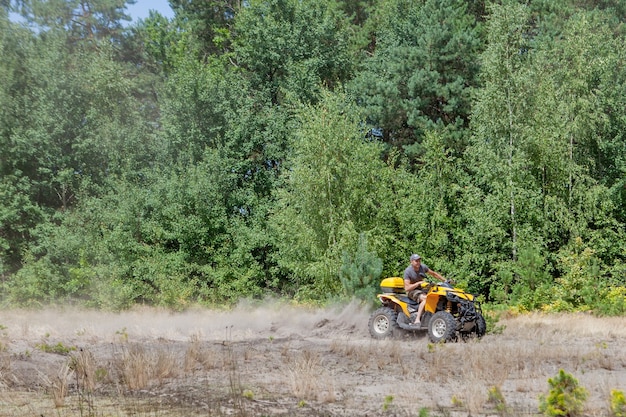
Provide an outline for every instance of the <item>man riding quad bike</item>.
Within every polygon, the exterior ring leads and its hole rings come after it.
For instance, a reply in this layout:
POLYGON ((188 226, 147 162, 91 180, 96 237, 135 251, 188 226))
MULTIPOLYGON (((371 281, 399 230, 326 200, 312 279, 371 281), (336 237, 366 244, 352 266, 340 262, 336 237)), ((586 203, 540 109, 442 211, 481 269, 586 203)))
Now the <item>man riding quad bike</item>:
POLYGON ((475 300, 475 296, 458 288, 453 288, 449 281, 431 284, 424 281, 422 285, 427 296, 419 327, 412 324, 418 311, 419 303, 411 299, 406 295, 403 278, 398 277, 384 278, 381 283, 382 294, 376 295, 383 305, 371 314, 368 325, 371 336, 377 340, 399 335, 406 332, 422 331, 427 329, 430 341, 434 343, 456 341, 460 338, 465 340, 472 336, 481 337, 486 333, 486 323, 481 311, 480 304, 475 300))

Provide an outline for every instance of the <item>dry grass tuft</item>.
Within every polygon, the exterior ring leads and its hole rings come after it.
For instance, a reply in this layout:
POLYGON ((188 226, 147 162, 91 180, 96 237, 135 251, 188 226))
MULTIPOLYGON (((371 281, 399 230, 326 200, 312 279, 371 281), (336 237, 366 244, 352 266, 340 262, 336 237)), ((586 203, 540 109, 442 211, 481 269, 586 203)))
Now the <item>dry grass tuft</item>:
POLYGON ((180 362, 174 352, 168 350, 158 349, 149 350, 140 344, 124 344, 122 351, 114 365, 122 383, 126 385, 130 390, 137 390, 147 388, 154 381, 161 385, 166 378, 173 378, 179 375, 181 366, 180 362))
POLYGON ((91 351, 84 349, 80 349, 77 354, 72 355, 70 361, 70 368, 75 371, 78 387, 91 392, 95 389, 96 381, 96 363, 95 358, 91 351))
POLYGON ((195 334, 189 338, 189 344, 185 351, 185 355, 183 359, 183 369, 185 373, 190 372, 194 373, 199 370, 205 370, 214 369, 222 362, 219 356, 214 351, 203 346, 199 335, 195 334))
POLYGON ((320 382, 318 379, 322 371, 319 355, 309 350, 305 350, 300 354, 289 359, 287 366, 288 379, 294 396, 298 398, 310 398, 314 397, 320 382))
POLYGON ((488 398, 487 394, 488 392, 487 381, 483 379, 478 375, 469 371, 466 377, 461 379, 462 385, 459 395, 463 400, 465 406, 470 415, 477 415, 481 413, 488 398))
POLYGON ((202 364, 205 356, 201 343, 199 335, 195 334, 190 337, 189 344, 185 352, 183 363, 183 368, 185 372, 195 372, 197 364, 202 364))
POLYGON ((313 399, 327 403, 336 401, 335 385, 332 378, 329 378, 323 365, 319 353, 306 349, 290 358, 287 364, 287 379, 291 387, 291 391, 296 398, 305 399, 313 399))
MULTIPOLYGON (((11 378, 11 356, 9 352, 9 346, 10 340, 5 331, 0 332, 0 387, 6 384, 11 378)), ((0 330, 4 330, 4 326, 0 325, 0 330)))
POLYGON ((180 372, 180 365, 176 353, 170 350, 158 350, 155 354, 156 357, 154 361, 154 377, 158 380, 160 384, 164 382, 162 381, 167 378, 174 378, 178 376, 180 372))
POLYGON ((65 399, 68 394, 69 390, 69 382, 72 372, 70 367, 68 363, 64 363, 58 371, 56 376, 50 381, 45 378, 44 379, 49 387, 55 407, 59 408, 65 406, 65 399))
POLYGON ((150 381, 152 373, 152 365, 151 356, 142 345, 136 344, 131 344, 123 348, 121 356, 115 364, 122 381, 130 390, 136 390, 146 388, 150 381))
POLYGON ((11 369, 11 355, 5 352, 0 352, 0 387, 6 386, 9 382, 9 381, 13 379, 11 369))

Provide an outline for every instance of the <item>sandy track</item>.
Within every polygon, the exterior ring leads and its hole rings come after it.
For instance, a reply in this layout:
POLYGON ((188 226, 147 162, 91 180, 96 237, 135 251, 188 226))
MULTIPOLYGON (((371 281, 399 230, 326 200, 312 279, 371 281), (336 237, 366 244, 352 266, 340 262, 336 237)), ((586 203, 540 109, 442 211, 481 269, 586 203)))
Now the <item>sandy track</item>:
POLYGON ((499 387, 511 415, 532 415, 538 412, 539 395, 548 391, 547 381, 562 369, 574 375, 589 392, 586 415, 607 415, 609 394, 612 389, 626 390, 626 320, 622 318, 597 318, 587 315, 544 316, 534 315, 504 318, 497 324, 506 327, 501 334, 489 334, 479 341, 433 346, 423 334, 391 341, 374 341, 367 332, 368 312, 353 305, 341 308, 305 309, 270 302, 263 306, 242 305, 231 311, 192 311, 176 313, 146 308, 118 314, 67 309, 38 311, 2 311, 1 316, 3 353, 0 363, 0 416, 81 415, 138 415, 205 415, 404 416, 415 415, 425 406, 432 415, 493 415, 495 405, 487 401, 489 388, 499 387), (61 408, 55 408, 53 397, 65 380, 67 392, 61 408))

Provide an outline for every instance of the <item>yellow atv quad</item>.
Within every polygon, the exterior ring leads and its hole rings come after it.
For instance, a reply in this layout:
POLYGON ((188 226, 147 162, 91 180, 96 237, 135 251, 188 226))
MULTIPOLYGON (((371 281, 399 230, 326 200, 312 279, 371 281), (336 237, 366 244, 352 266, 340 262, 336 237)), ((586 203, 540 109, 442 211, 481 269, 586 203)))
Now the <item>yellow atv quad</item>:
POLYGON ((465 340, 473 336, 481 338, 486 332, 486 323, 479 303, 475 300, 475 296, 458 288, 453 288, 448 281, 441 283, 422 283, 422 288, 427 291, 425 305, 420 321, 420 327, 413 324, 418 310, 419 304, 406 295, 403 278, 398 277, 384 278, 381 283, 382 294, 376 295, 383 305, 370 315, 368 326, 371 337, 378 339, 382 339, 399 335, 408 332, 423 331, 427 329, 430 341, 434 343, 454 341, 458 341, 459 337, 465 340))

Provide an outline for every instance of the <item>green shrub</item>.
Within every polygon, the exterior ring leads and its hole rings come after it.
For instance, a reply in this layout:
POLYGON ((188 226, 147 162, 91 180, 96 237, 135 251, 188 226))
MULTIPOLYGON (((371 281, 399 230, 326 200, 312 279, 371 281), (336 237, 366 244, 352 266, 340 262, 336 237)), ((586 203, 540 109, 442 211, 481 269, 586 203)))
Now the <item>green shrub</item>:
POLYGON ((7 300, 10 304, 27 307, 37 307, 45 303, 55 299, 60 295, 61 287, 58 283, 59 274, 51 264, 45 259, 36 260, 32 254, 29 252, 24 255, 24 266, 15 274, 10 277, 6 282, 2 283, 2 291, 7 300))
POLYGON ((586 389, 578 385, 578 380, 561 369, 558 375, 553 378, 548 379, 550 390, 548 396, 540 396, 540 411, 545 415, 550 417, 559 416, 575 417, 581 415, 583 410, 588 393, 586 389))
POLYGON ((492 334, 502 334, 506 327, 507 326, 498 323, 500 319, 501 313, 492 309, 485 308, 483 310, 483 316, 484 316, 487 328, 487 333, 492 334))
POLYGON ((611 399, 610 403, 611 409, 611 415, 614 417, 626 417, 626 399, 623 391, 617 390, 611 390, 611 399))
POLYGON ((68 355, 71 351, 75 351, 77 348, 74 346, 67 346, 62 343, 63 342, 59 342, 55 345, 51 345, 47 343, 36 344, 36 347, 43 352, 51 353, 55 353, 61 355, 68 355))
POLYGON ((488 402, 492 403, 500 416, 509 414, 509 408, 506 403, 506 401, 499 387, 497 386, 492 386, 488 391, 488 402))
POLYGON ((602 315, 614 316, 623 315, 626 313, 626 286, 613 286, 615 287, 610 287, 601 292, 601 296, 598 301, 597 306, 594 306, 598 313, 602 315))
POLYGON ((430 413, 428 408, 422 407, 419 411, 418 417, 430 417, 430 413))
POLYGON ((600 282, 601 274, 600 262, 594 250, 586 246, 580 237, 574 240, 574 247, 569 249, 561 249, 559 256, 559 266, 562 272, 562 276, 556 279, 557 286, 554 288, 556 303, 553 303, 552 311, 581 311, 590 310, 592 305, 597 301, 598 295, 598 282, 600 282), (559 307, 555 308, 555 304, 559 307))
POLYGON ((368 241, 364 234, 359 234, 358 247, 354 256, 344 253, 343 258, 343 263, 339 273, 340 279, 348 296, 357 298, 367 302, 374 300, 380 277, 383 269, 382 260, 373 253, 368 250, 368 241))

